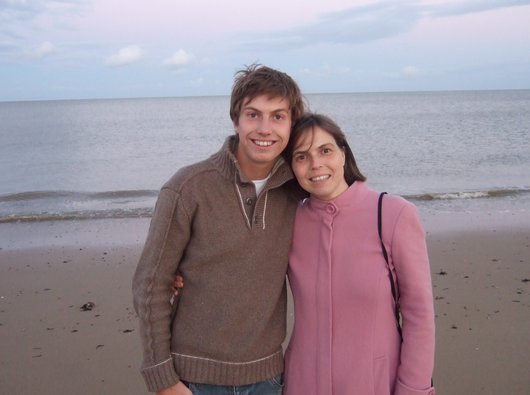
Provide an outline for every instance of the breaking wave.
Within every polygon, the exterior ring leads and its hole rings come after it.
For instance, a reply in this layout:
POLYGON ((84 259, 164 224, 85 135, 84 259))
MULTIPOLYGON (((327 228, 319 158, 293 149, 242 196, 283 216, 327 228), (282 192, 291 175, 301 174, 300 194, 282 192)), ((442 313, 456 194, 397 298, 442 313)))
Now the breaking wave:
MULTIPOLYGON (((150 190, 125 190, 123 191, 88 192, 62 191, 34 191, 11 194, 0 195, 0 223, 52 221, 71 220, 104 219, 133 218, 148 218, 152 216, 158 191, 150 190)), ((455 200, 517 197, 530 193, 530 188, 510 188, 506 189, 496 189, 481 191, 466 191, 446 192, 403 195, 408 200, 428 203, 430 201, 446 201, 455 200)))

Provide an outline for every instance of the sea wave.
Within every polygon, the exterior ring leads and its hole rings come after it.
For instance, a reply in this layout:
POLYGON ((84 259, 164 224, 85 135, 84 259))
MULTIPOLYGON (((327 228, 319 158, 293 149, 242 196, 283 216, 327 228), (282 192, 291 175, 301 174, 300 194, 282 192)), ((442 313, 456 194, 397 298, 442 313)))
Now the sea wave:
POLYGON ((158 191, 150 190, 118 190, 114 191, 91 192, 69 191, 32 191, 0 195, 0 223, 72 220, 113 218, 139 218, 151 216, 158 191))
MULTIPOLYGON (((67 191, 37 191, 0 195, 0 223, 30 222, 100 219, 140 218, 148 218, 152 216, 158 191, 148 190, 126 190, 123 191, 83 192, 67 191)), ((401 195, 408 200, 429 204, 429 202, 474 199, 501 198, 516 198, 530 194, 530 187, 523 188, 512 188, 470 191, 443 192, 401 195)))
POLYGON ((117 191, 89 192, 69 191, 31 191, 9 194, 0 195, 0 202, 21 202, 28 201, 56 199, 80 201, 97 200, 104 200, 151 197, 157 196, 158 191, 150 190, 119 190, 117 191))
POLYGON ((15 214, 4 216, 0 216, 0 223, 29 222, 57 221, 70 220, 106 219, 135 218, 148 218, 152 216, 153 210, 152 208, 136 208, 138 209, 126 210, 121 209, 105 210, 97 210, 75 211, 60 212, 50 213, 51 212, 20 214, 15 214))
POLYGON ((505 189, 496 189, 481 191, 463 191, 447 192, 429 193, 410 195, 404 195, 405 198, 411 200, 423 201, 442 200, 478 199, 485 198, 515 197, 530 193, 530 188, 507 188, 505 189))

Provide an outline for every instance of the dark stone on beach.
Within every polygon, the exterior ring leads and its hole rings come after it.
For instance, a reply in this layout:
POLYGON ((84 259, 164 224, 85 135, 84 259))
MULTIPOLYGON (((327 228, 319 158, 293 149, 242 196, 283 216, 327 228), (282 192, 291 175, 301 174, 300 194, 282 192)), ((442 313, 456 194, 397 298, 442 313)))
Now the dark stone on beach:
POLYGON ((524 284, 525 283, 530 282, 530 279, 526 278, 525 278, 521 280, 524 284))
POLYGON ((134 331, 133 329, 127 329, 122 331, 124 332, 122 333, 130 333, 134 331))
POLYGON ((435 274, 442 275, 447 275, 447 272, 443 270, 441 270, 437 273, 435 274))
POLYGON ((91 311, 95 307, 95 303, 91 302, 88 302, 84 304, 79 308, 83 311, 91 311))

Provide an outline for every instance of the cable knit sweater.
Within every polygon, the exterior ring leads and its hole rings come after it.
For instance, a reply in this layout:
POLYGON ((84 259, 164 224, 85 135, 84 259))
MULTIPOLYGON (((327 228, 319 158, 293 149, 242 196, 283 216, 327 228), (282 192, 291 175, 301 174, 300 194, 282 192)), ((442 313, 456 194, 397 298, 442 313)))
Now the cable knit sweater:
POLYGON ((286 292, 285 279, 293 222, 297 204, 297 197, 287 190, 293 175, 283 158, 278 160, 261 194, 256 196, 254 184, 242 174, 234 154, 238 138, 230 136, 220 151, 206 160, 179 170, 161 189, 144 248, 133 279, 134 306, 139 318, 143 353, 142 373, 150 392, 174 385, 180 379, 191 382, 224 385, 245 385, 269 379, 283 372, 282 344, 286 333, 286 292), (173 281, 176 271, 182 272, 186 286, 175 303, 171 303, 173 281))

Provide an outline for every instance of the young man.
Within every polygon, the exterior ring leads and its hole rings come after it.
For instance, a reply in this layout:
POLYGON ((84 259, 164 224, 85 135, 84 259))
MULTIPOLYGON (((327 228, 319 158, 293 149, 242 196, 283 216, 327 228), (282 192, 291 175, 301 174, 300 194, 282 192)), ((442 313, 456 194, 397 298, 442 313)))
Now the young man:
POLYGON ((161 395, 180 394, 212 394, 238 390, 246 394, 280 394, 283 368, 282 344, 286 333, 286 291, 285 278, 297 197, 288 190, 292 174, 289 166, 280 155, 287 145, 292 125, 304 112, 303 100, 297 84, 286 74, 264 66, 253 65, 237 73, 231 96, 230 114, 236 134, 228 137, 221 150, 206 160, 179 170, 161 189, 146 241, 133 281, 134 305, 139 318, 143 353, 142 373, 149 390, 161 395), (175 274, 178 270, 187 283, 177 302, 171 303, 175 274))

